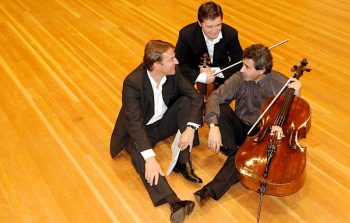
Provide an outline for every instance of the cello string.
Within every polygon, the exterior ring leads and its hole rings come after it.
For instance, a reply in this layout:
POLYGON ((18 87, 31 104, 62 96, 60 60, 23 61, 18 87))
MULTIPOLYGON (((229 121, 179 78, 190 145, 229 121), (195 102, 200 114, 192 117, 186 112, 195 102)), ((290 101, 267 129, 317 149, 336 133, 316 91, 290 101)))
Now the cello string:
POLYGON ((278 98, 286 87, 290 82, 293 77, 292 75, 291 79, 290 77, 285 84, 278 93, 268 106, 264 111, 259 117, 254 124, 250 129, 247 134, 248 136, 251 132, 259 122, 261 119, 267 112, 274 103, 278 98))

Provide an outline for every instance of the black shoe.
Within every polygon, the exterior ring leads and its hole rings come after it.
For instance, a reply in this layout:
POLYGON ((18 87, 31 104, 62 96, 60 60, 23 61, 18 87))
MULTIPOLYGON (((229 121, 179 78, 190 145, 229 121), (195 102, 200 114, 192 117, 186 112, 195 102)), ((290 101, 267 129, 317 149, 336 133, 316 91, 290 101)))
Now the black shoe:
POLYGON ((212 193, 210 189, 211 188, 205 187, 203 187, 203 188, 199 190, 194 193, 194 196, 197 202, 201 207, 205 205, 205 203, 212 197, 212 193))
POLYGON ((170 202, 171 214, 170 219, 171 223, 182 223, 184 220, 186 215, 190 215, 192 212, 194 208, 195 204, 193 201, 186 200, 184 201, 178 201, 171 203, 170 202))
POLYGON ((202 179, 197 176, 194 172, 194 170, 192 166, 191 161, 189 161, 183 164, 181 164, 177 163, 174 168, 173 171, 177 173, 181 173, 184 177, 186 179, 192 182, 197 183, 202 183, 202 179))

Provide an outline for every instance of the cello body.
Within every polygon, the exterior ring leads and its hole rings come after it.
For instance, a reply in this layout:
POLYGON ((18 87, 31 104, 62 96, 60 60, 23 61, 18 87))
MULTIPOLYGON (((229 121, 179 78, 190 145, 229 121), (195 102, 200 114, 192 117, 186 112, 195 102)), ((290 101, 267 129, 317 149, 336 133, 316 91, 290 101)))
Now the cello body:
MULTIPOLYGON (((304 185, 306 173, 305 171, 306 163, 306 148, 299 146, 298 138, 305 138, 308 131, 311 125, 311 114, 309 104, 301 98, 295 96, 291 100, 291 105, 287 113, 286 118, 281 126, 283 131, 283 137, 278 137, 270 134, 272 128, 275 124, 276 117, 285 100, 285 96, 281 96, 275 101, 275 106, 271 108, 265 116, 260 122, 260 131, 255 136, 247 138, 245 142, 238 151, 235 158, 235 163, 237 168, 240 181, 245 187, 253 191, 258 192, 264 186, 264 194, 279 196, 284 196, 292 194, 298 191, 304 185), (273 156, 269 162, 268 167, 268 172, 265 176, 267 163, 267 148, 270 146, 272 141, 275 149, 273 156)), ((265 109, 273 98, 269 98, 265 103, 262 110, 266 110, 265 109)))

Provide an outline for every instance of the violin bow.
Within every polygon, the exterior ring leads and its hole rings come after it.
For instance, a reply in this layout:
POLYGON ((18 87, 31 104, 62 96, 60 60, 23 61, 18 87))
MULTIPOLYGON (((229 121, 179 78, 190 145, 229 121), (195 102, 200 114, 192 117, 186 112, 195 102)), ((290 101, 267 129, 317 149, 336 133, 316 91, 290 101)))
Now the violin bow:
MULTIPOLYGON (((242 63, 242 59, 241 61, 239 61, 231 65, 227 66, 227 67, 220 70, 214 73, 213 76, 215 76, 220 73, 228 69, 241 63, 242 63)), ((285 40, 280 42, 268 48, 271 49, 272 49, 285 43, 289 41, 289 39, 287 39, 285 40)))

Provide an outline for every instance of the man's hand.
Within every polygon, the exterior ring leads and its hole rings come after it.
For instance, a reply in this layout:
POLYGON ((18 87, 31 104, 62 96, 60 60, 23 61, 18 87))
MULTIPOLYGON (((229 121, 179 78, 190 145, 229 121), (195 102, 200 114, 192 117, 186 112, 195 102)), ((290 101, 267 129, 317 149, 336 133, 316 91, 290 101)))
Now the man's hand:
POLYGON ((293 77, 288 85, 289 88, 293 88, 295 91, 294 95, 298 96, 300 95, 301 83, 298 79, 294 78, 293 77))
POLYGON ((208 144, 209 148, 213 149, 213 151, 217 153, 218 152, 220 151, 220 147, 223 146, 222 142, 221 133, 219 127, 215 126, 216 127, 211 127, 209 130, 208 140, 208 144))
POLYGON ((147 158, 145 165, 145 177, 150 186, 153 186, 153 181, 155 186, 156 185, 158 184, 159 176, 159 175, 164 176, 164 175, 159 164, 154 156, 147 158))
POLYGON ((182 133, 180 137, 178 146, 179 146, 182 151, 188 147, 189 147, 189 151, 191 152, 193 144, 194 136, 194 134, 195 130, 189 127, 187 127, 183 133, 182 133))
POLYGON ((216 72, 213 70, 208 66, 200 66, 200 73, 205 72, 206 74, 206 82, 207 84, 211 83, 215 80, 215 76, 213 74, 216 72))

